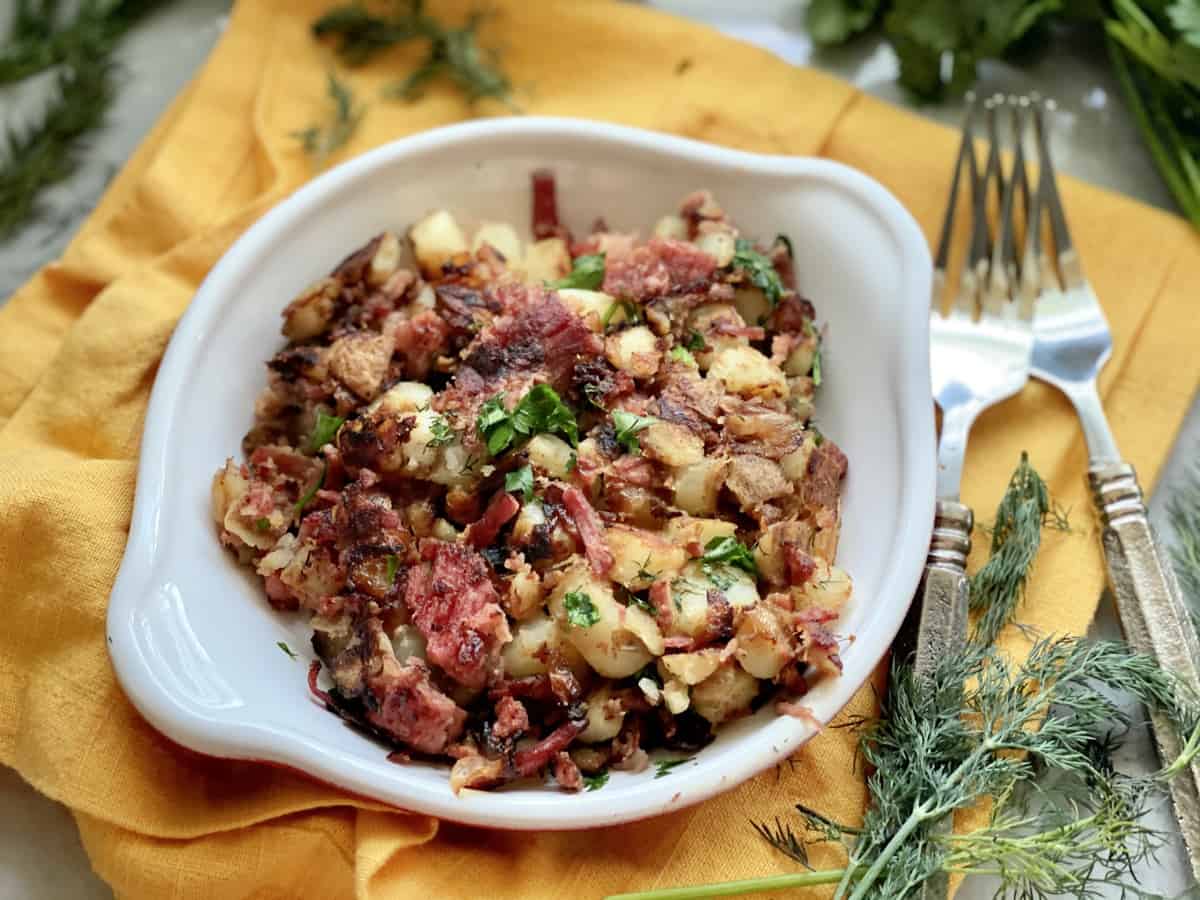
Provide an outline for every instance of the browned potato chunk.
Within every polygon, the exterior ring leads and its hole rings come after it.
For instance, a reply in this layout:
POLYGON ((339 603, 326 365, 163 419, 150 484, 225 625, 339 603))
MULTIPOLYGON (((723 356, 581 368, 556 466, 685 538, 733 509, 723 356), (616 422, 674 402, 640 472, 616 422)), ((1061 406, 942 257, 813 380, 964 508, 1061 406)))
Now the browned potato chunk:
POLYGON ((704 443, 700 437, 685 426, 676 423, 661 421, 656 421, 639 434, 640 447, 646 456, 673 467, 688 466, 701 462, 704 458, 704 443))
POLYGON ((606 541, 615 561, 609 573, 610 578, 632 591, 647 590, 657 577, 677 571, 687 561, 683 546, 665 539, 658 534, 648 531, 623 525, 613 525, 606 530, 606 541))

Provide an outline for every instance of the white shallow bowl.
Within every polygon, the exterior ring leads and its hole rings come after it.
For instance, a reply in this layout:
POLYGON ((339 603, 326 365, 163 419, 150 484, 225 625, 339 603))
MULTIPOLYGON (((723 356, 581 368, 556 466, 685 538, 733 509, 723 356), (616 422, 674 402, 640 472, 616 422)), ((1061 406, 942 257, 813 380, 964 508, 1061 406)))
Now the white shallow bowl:
POLYGON ((568 119, 510 118, 438 129, 376 149, 319 177, 261 219, 225 255, 200 288, 172 337, 157 377, 147 415, 130 537, 110 603, 108 626, 112 663, 129 698, 152 725, 181 745, 214 756, 275 762, 402 808, 478 825, 517 829, 567 829, 608 825, 669 812, 726 790, 790 755, 815 732, 813 724, 764 709, 719 731, 716 741, 665 777, 615 772, 603 790, 572 795, 548 786, 514 786, 499 792, 450 792, 446 766, 389 763, 382 745, 354 731, 311 699, 306 686, 310 634, 299 616, 272 612, 256 579, 219 546, 209 510, 210 477, 229 455, 236 457, 265 377, 264 361, 282 345, 279 313, 290 298, 378 231, 404 228, 432 208, 447 207, 466 224, 495 219, 530 229, 529 171, 546 165, 556 172, 563 219, 580 233, 599 215, 618 229, 649 227, 694 188, 709 187, 746 234, 768 238, 782 231, 793 239, 799 287, 829 327, 816 420, 850 457, 838 562, 854 576, 855 592, 840 630, 854 638, 844 649, 845 674, 819 682, 803 701, 822 724, 833 718, 877 665, 900 626, 921 572, 933 519, 934 451, 926 323, 932 265, 921 232, 893 195, 865 175, 827 160, 753 155, 638 130, 568 119), (275 645, 285 641, 301 658, 293 661, 275 645))

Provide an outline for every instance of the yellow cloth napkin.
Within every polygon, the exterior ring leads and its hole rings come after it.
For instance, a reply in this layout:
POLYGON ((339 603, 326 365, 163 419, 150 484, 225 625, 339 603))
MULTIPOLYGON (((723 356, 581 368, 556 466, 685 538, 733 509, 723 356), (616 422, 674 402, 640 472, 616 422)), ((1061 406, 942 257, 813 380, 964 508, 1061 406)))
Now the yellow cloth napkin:
MULTIPOLYGON (((248 225, 314 173, 290 133, 322 115, 330 53, 313 42, 306 26, 331 0, 242 0, 210 61, 140 148, 62 258, 32 279, 0 314, 0 571, 6 624, 0 642, 0 760, 73 811, 96 870, 123 898, 574 897, 792 871, 795 867, 755 836, 748 822, 787 814, 798 799, 840 819, 856 820, 867 801, 849 730, 828 730, 782 767, 699 807, 628 826, 581 833, 505 834, 398 813, 272 767, 204 758, 175 746, 146 726, 115 684, 103 636, 107 597, 125 544, 144 409, 157 364, 175 323, 208 269, 248 225)), ((486 43, 501 47, 526 111, 609 120, 767 153, 820 154, 857 166, 894 190, 932 236, 941 216, 956 140, 952 132, 699 26, 636 7, 597 2, 527 3, 511 0, 485 28, 486 43)), ((1102 379, 1107 409, 1124 452, 1151 485, 1196 386, 1195 348, 1200 342, 1194 295, 1200 276, 1197 238, 1181 220, 1085 185, 1068 181, 1063 190, 1077 244, 1112 324, 1117 350, 1102 379)), ((1085 454, 1076 421, 1062 397, 1033 382, 1021 396, 986 414, 971 434, 965 497, 987 521, 1021 450, 1026 448, 1060 500, 1072 509, 1077 533, 1049 537, 1023 618, 1045 632, 1084 632, 1102 586, 1102 570, 1083 480, 1085 454)), ((413 106, 375 102, 345 155, 470 114, 459 95, 440 83, 413 106)), ((422 48, 407 46, 348 76, 363 99, 415 62, 422 48)), ((461 20, 469 1, 433 3, 435 14, 461 20)), ((848 711, 868 715, 876 708, 870 690, 863 690, 848 711)), ((812 854, 818 869, 840 863, 830 848, 812 854)))

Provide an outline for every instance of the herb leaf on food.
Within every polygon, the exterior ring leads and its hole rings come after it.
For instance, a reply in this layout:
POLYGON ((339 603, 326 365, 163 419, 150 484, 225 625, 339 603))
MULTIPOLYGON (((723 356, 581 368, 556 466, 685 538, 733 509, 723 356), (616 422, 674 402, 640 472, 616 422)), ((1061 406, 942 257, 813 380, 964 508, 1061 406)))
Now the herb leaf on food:
POLYGON ((295 507, 295 514, 297 519, 301 519, 303 511, 319 490, 323 487, 328 471, 328 460, 323 462, 321 471, 319 477, 303 495, 299 499, 295 507))
POLYGON ((532 467, 528 464, 506 474, 504 483, 505 491, 521 496, 526 503, 532 498, 534 486, 532 467))
POLYGON ((290 658, 294 660, 298 658, 297 654, 290 648, 288 644, 282 641, 278 641, 275 645, 290 658))
POLYGON ((640 444, 637 434, 656 422, 653 418, 641 416, 622 410, 613 410, 612 417, 615 433, 615 438, 618 444, 628 452, 634 455, 640 455, 641 451, 640 444))
POLYGON ((338 431, 345 422, 344 418, 326 414, 323 410, 318 410, 313 431, 306 445, 307 450, 311 453, 315 453, 327 444, 333 442, 338 431))
POLYGON ((683 363, 687 365, 694 366, 697 364, 694 355, 685 347, 678 345, 671 347, 670 354, 670 358, 674 361, 683 363))
POLYGON ((600 621, 600 613, 587 593, 580 591, 569 591, 564 596, 564 607, 569 624, 581 628, 589 628, 600 621))
POLYGON ((778 272, 769 258, 756 250, 751 242, 745 239, 738 238, 735 245, 735 252, 732 263, 733 268, 743 272, 751 284, 763 291, 764 295, 772 307, 776 306, 782 298, 784 288, 778 272))
POLYGON ((706 545, 701 560, 707 574, 709 567, 719 564, 735 567, 757 577, 759 572, 751 550, 732 536, 719 536, 711 539, 706 545))
MULTIPOLYGON (((571 272, 564 278, 548 283, 548 287, 555 289, 571 289, 598 290, 603 283, 605 272, 605 253, 582 255, 574 259, 571 272)), ((611 307, 610 312, 605 314, 607 318, 611 316, 611 307)))
POLYGON ((664 777, 671 773, 672 770, 686 763, 693 761, 694 757, 687 757, 676 759, 661 759, 655 761, 655 780, 664 777))
POLYGON ((457 435, 445 416, 438 415, 430 423, 430 431, 432 436, 425 446, 431 449, 439 448, 453 442, 457 435))
POLYGON ((607 784, 610 776, 607 770, 601 770, 601 771, 583 776, 583 781, 588 792, 599 790, 607 784))
POLYGON ((386 555, 386 581, 389 586, 394 586, 399 568, 399 558, 395 553, 386 555))

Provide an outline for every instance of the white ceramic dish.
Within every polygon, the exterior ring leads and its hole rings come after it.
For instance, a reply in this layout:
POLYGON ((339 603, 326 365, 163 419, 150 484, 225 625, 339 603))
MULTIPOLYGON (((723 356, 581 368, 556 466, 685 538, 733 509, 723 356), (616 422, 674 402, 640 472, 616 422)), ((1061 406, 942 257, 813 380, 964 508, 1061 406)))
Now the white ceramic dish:
POLYGON ((114 666, 127 695, 153 726, 180 744, 209 755, 282 763, 349 790, 406 808, 472 824, 517 829, 559 829, 603 826, 672 811, 732 787, 789 755, 815 732, 812 725, 765 709, 720 731, 717 741, 668 775, 616 773, 601 791, 570 795, 549 786, 451 794, 445 766, 387 763, 385 748, 349 728, 310 698, 304 677, 311 654, 303 621, 271 611, 256 580, 219 546, 209 512, 210 477, 228 455, 236 456, 265 377, 264 362, 281 344, 279 312, 293 295, 383 228, 402 229, 431 208, 448 207, 465 223, 491 218, 529 228, 529 171, 544 165, 556 171, 563 219, 579 231, 600 214, 615 228, 648 227, 692 189, 708 186, 747 234, 768 237, 783 231, 794 241, 799 287, 830 325, 816 419, 849 456, 839 561, 856 580, 844 627, 855 639, 845 650, 843 677, 821 681, 804 699, 818 720, 828 723, 861 685, 888 648, 906 612, 923 564, 933 517, 934 433, 928 369, 927 316, 931 264, 922 235, 912 218, 881 185, 832 161, 752 155, 638 130, 566 119, 510 118, 437 129, 375 150, 322 175, 265 216, 234 245, 204 282, 175 331, 158 374, 147 415, 131 532, 108 612, 109 645, 114 666), (275 646, 282 640, 301 656, 294 661, 275 646))

